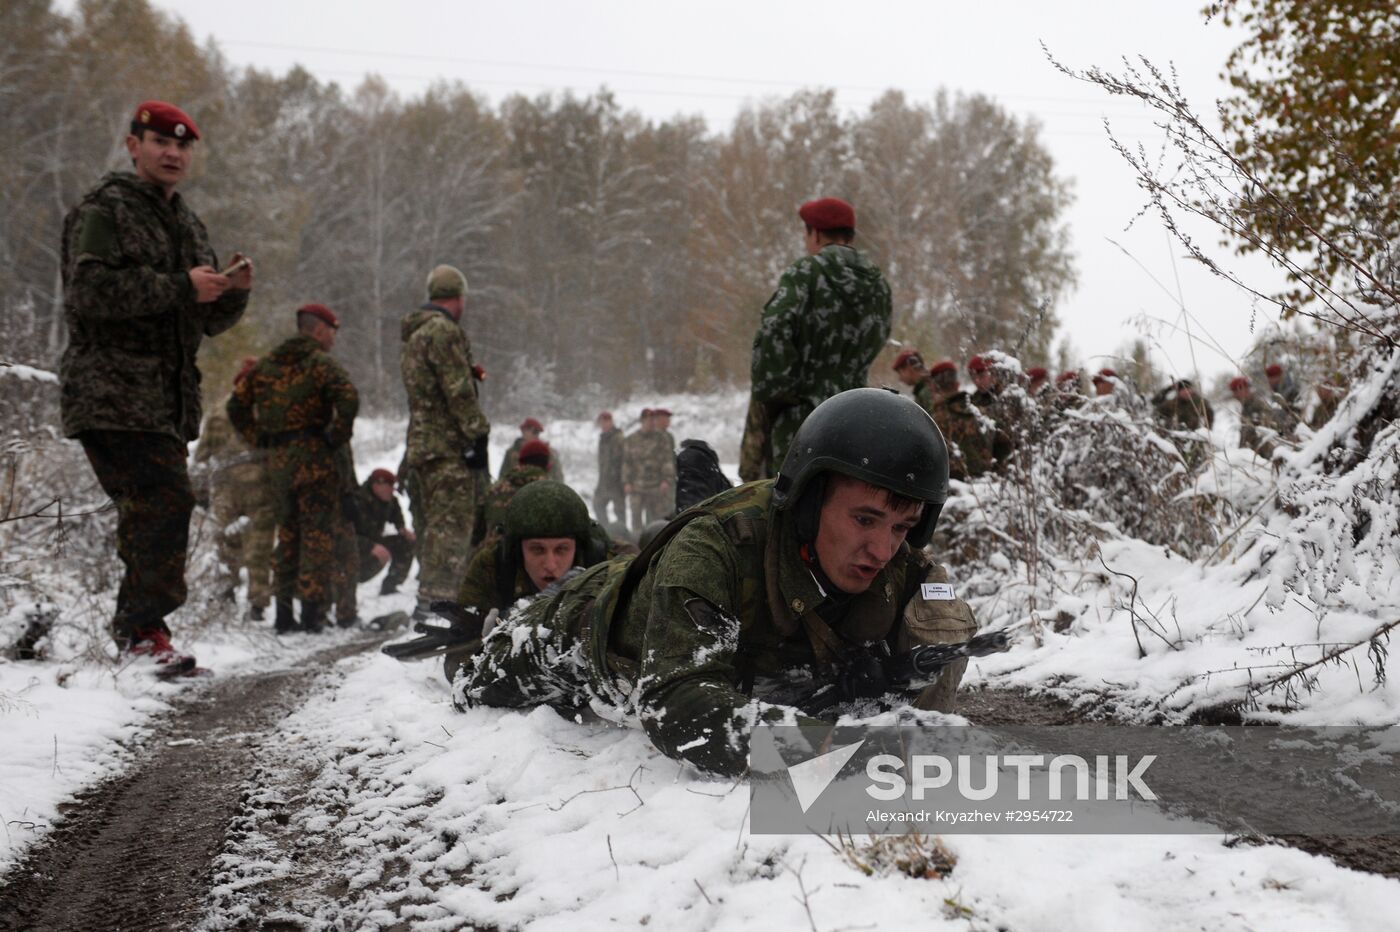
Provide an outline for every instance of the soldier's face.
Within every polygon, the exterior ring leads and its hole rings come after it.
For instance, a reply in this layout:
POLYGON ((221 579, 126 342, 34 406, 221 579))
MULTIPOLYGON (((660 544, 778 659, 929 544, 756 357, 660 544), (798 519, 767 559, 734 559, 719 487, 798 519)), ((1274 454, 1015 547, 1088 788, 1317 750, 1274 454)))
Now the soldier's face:
POLYGON ((384 502, 388 502, 394 498, 394 487, 393 483, 384 481, 377 481, 372 484, 372 489, 375 497, 384 502))
POLYGON ((600 418, 597 422, 599 429, 604 432, 611 431, 613 428, 613 420, 610 418, 600 418))
POLYGON ((973 382, 976 388, 980 390, 990 390, 994 383, 994 376, 988 371, 985 370, 972 373, 973 382))
POLYGON ((1112 383, 1105 379, 1093 382, 1096 396, 1102 396, 1111 395, 1114 389, 1112 383))
POLYGON ((521 545, 524 566, 527 574, 537 590, 543 590, 563 576, 573 564, 576 550, 576 543, 574 538, 533 538, 523 541, 521 545))
POLYGON ((189 138, 179 139, 147 130, 140 136, 128 135, 126 145, 129 154, 133 161, 135 174, 143 180, 160 186, 169 192, 186 176, 192 160, 194 140, 189 138))
POLYGON ((913 504, 900 509, 891 509, 886 491, 849 477, 833 475, 828 480, 827 493, 821 509, 816 544, 819 565, 828 578, 844 592, 853 594, 865 591, 895 554, 922 514, 923 504, 913 504))
POLYGON ((670 415, 658 415, 653 417, 653 429, 662 430, 668 429, 671 421, 670 415))
POLYGON ((921 374, 917 368, 911 362, 895 370, 897 376, 901 383, 907 386, 911 386, 917 384, 920 380, 921 374))

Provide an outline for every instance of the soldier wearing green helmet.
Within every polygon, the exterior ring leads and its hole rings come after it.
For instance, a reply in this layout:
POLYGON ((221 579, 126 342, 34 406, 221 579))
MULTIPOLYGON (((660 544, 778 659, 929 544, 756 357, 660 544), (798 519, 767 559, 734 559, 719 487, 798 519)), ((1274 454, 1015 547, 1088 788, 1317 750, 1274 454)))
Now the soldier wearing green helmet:
MULTIPOLYGON (((454 683, 455 702, 519 708, 543 704, 567 708, 602 702, 636 715, 661 752, 717 773, 741 773, 747 765, 748 735, 756 722, 822 724, 812 704, 791 691, 796 679, 821 689, 861 684, 845 701, 896 699, 910 684, 849 675, 854 670, 880 670, 918 645, 964 641, 977 629, 970 608, 956 597, 944 571, 923 553, 948 493, 948 457, 943 438, 927 413, 902 395, 878 389, 853 389, 824 401, 801 423, 776 480, 759 480, 717 495, 677 516, 634 560, 614 560, 585 571, 521 610, 485 636, 482 650, 454 683)), ((920 708, 950 712, 966 660, 948 666, 937 681, 906 697, 920 708)))
MULTIPOLYGON (((462 580, 457 601, 463 612, 463 620, 476 629, 465 633, 468 638, 479 638, 484 621, 494 612, 499 616, 521 599, 532 597, 556 584, 575 567, 590 567, 624 552, 636 552, 630 545, 610 540, 604 530, 590 518, 586 505, 580 496, 565 484, 542 478, 521 487, 510 500, 502 526, 503 534, 477 551, 462 580)), ((470 641, 447 652, 444 671, 450 683, 459 667, 481 644, 470 641)))

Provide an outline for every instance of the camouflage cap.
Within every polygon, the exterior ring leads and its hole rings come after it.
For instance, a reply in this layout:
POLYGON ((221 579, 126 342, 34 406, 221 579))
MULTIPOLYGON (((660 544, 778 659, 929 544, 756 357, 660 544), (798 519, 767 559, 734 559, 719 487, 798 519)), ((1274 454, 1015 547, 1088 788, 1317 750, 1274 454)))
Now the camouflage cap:
POLYGON ((590 520, 587 506, 579 495, 563 483, 545 479, 541 479, 523 486, 512 497, 506 509, 504 528, 507 537, 516 542, 536 538, 555 538, 570 537, 583 542, 590 532, 590 520))
POLYGON ((436 267, 429 274, 426 285, 428 300, 448 299, 456 297, 465 297, 468 291, 467 281, 463 273, 453 266, 443 264, 436 267))

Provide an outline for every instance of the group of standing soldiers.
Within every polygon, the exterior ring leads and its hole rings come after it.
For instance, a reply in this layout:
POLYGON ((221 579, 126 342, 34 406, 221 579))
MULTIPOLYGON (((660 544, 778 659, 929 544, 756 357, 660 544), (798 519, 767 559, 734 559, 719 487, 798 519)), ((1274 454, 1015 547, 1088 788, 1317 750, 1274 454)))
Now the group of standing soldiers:
POLYGON ((669 430, 672 412, 665 408, 643 408, 640 414, 638 430, 626 435, 614 422, 613 413, 602 411, 595 420, 599 429, 598 452, 598 480, 594 495, 594 507, 597 520, 605 527, 617 530, 629 527, 634 535, 639 535, 648 523, 670 516, 675 510, 676 458, 676 442, 669 430), (630 504, 630 526, 627 518, 630 504))

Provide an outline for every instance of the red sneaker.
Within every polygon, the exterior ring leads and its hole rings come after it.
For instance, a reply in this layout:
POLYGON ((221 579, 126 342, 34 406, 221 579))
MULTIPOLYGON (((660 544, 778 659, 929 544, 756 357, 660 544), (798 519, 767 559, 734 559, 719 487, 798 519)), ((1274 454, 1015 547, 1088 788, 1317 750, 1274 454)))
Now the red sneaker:
POLYGON ((158 675, 163 676, 180 675, 195 670, 196 660, 194 656, 180 653, 172 645, 166 632, 158 628, 135 632, 129 651, 134 656, 151 656, 159 668, 158 675))

